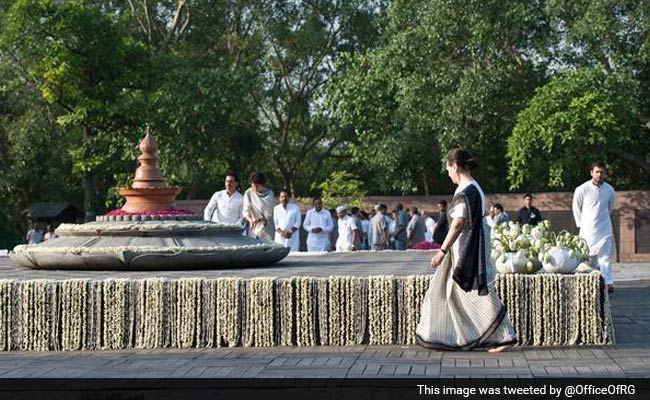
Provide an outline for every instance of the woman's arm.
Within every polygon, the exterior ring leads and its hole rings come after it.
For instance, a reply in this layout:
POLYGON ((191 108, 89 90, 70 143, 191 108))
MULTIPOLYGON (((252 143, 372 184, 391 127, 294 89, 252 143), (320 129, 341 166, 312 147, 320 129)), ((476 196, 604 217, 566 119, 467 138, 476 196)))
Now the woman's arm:
POLYGON ((447 234, 441 246, 440 251, 431 259, 430 266, 433 268, 437 268, 441 264, 442 260, 453 244, 455 242, 462 231, 467 221, 465 218, 460 217, 458 218, 453 218, 451 225, 447 234))

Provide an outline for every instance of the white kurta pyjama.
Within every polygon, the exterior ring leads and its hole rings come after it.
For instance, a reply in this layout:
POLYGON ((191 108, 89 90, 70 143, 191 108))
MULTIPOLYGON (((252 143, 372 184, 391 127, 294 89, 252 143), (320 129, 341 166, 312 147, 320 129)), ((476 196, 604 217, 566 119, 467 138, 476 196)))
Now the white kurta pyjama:
POLYGON ((275 206, 273 215, 275 228, 290 232, 296 227, 296 230, 290 238, 284 238, 277 232, 275 232, 275 242, 290 248, 290 251, 294 252, 299 251, 299 231, 301 220, 300 208, 296 204, 288 203, 286 210, 282 204, 275 206))
POLYGON ((345 216, 344 218, 338 220, 338 237, 336 243, 336 251, 351 251, 353 244, 353 231, 358 229, 354 220, 349 216, 345 216))
POLYGON ((613 234, 613 228, 610 215, 615 203, 615 192, 612 186, 605 182, 599 187, 589 180, 576 188, 573 198, 573 213, 576 226, 580 229, 579 233, 580 237, 584 238, 589 246, 591 258, 590 262, 593 267, 599 267, 607 285, 613 284, 610 259, 614 249, 613 234))
POLYGON ((329 234, 335 228, 329 211, 322 209, 318 211, 315 208, 308 210, 302 227, 308 232, 307 241, 307 246, 308 252, 325 252, 329 250, 329 234), (321 228, 322 232, 316 233, 311 232, 315 228, 321 228))
POLYGON ((204 220, 230 224, 242 224, 243 197, 242 194, 236 191, 230 196, 227 193, 225 189, 214 193, 204 211, 204 220))

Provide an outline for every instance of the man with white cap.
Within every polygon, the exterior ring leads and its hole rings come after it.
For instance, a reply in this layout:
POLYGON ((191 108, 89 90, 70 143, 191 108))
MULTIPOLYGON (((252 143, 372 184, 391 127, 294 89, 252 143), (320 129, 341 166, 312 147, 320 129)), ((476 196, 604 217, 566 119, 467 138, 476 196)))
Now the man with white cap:
POLYGON ((341 205, 336 208, 336 211, 339 218, 338 221, 338 238, 336 242, 336 251, 351 251, 356 250, 355 244, 357 241, 358 229, 354 221, 346 212, 346 207, 341 205))
POLYGON ((333 221, 328 210, 323 209, 323 204, 321 198, 314 198, 312 202, 314 208, 307 211, 303 225, 303 227, 308 234, 307 239, 307 252, 327 252, 329 249, 329 233, 333 231, 334 227, 333 221))

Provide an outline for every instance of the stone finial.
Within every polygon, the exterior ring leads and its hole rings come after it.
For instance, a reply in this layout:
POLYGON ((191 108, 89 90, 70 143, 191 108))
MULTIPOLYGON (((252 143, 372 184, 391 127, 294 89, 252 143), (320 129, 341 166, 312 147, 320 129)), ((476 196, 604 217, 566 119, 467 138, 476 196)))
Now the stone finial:
POLYGON ((168 187, 166 182, 160 171, 158 163, 157 144, 151 133, 150 125, 147 125, 145 137, 141 142, 139 146, 141 153, 138 159, 140 165, 136 170, 134 179, 130 188, 121 188, 117 191, 126 198, 126 203, 121 209, 127 212, 139 212, 168 210, 172 210, 174 200, 180 189, 176 187, 168 187))
POLYGON ((139 145, 139 147, 141 154, 138 158, 140 165, 136 170, 134 179, 132 184, 132 188, 164 188, 168 187, 167 184, 160 171, 158 161, 157 144, 151 133, 150 125, 147 125, 146 130, 146 135, 139 145))

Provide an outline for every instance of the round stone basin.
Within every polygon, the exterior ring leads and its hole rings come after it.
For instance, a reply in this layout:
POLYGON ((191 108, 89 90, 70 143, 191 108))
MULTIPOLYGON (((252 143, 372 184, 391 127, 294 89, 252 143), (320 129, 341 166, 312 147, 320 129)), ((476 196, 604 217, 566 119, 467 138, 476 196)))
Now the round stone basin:
POLYGON ((284 258, 289 253, 289 249, 276 243, 258 240, 240 235, 243 229, 237 225, 228 225, 203 221, 116 221, 114 222, 91 222, 84 224, 63 224, 57 230, 59 237, 39 244, 17 246, 10 255, 11 260, 22 266, 37 269, 120 270, 182 270, 269 266, 284 258))

